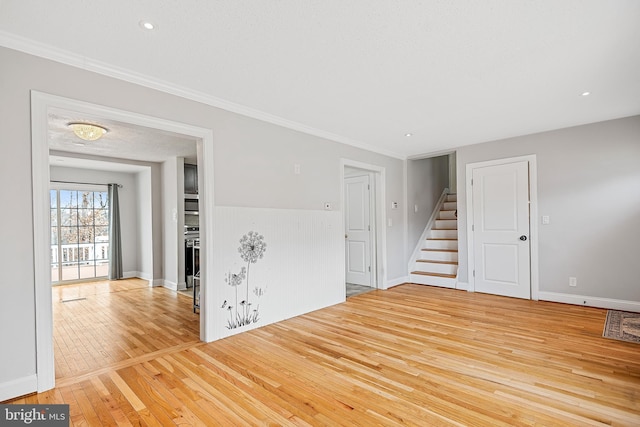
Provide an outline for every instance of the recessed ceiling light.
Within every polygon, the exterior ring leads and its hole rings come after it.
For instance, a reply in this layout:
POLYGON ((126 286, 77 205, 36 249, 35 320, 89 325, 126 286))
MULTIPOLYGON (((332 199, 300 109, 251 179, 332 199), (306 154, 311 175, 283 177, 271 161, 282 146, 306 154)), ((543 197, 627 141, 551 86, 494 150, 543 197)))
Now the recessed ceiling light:
POLYGON ((155 27, 156 26, 152 23, 151 22, 142 20, 142 21, 139 22, 140 27, 146 30, 153 30, 155 27))
POLYGON ((414 134, 410 133, 407 133, 406 132, 405 137, 410 137, 414 134))
POLYGON ((589 96, 590 94, 590 92, 588 91, 584 91, 586 92, 581 93, 581 96, 586 97, 584 96, 589 96))

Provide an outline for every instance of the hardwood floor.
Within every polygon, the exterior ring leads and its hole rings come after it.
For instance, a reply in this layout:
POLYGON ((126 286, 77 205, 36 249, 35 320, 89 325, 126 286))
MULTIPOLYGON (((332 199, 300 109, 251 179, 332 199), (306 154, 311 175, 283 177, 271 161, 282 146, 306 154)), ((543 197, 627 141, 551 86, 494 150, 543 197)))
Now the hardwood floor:
POLYGON ((48 392, 17 399, 14 403, 70 403, 72 425, 275 425, 422 426, 613 425, 640 426, 640 345, 601 338, 606 310, 493 296, 418 285, 402 285, 387 291, 374 291, 349 298, 348 302, 207 344, 196 343, 150 356, 70 381, 48 392))
POLYGON ((150 288, 146 279, 127 279, 115 281, 102 281, 53 287, 54 347, 56 379, 60 380, 74 377, 122 362, 177 346, 199 342, 199 316, 192 313, 191 299, 164 288, 150 288))

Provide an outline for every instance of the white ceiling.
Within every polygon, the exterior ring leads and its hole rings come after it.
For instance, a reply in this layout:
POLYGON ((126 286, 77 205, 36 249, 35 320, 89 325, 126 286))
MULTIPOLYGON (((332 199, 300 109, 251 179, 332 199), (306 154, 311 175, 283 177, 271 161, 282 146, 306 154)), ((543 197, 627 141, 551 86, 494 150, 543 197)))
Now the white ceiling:
POLYGON ((180 0, 109 1, 57 0, 0 0, 0 43, 112 75, 131 72, 131 79, 165 87, 208 103, 348 143, 403 157, 435 152, 469 144, 632 115, 640 114, 640 0, 401 0, 278 0, 180 0), (151 20, 157 27, 152 31, 144 31, 138 21, 151 20), (589 90, 591 96, 579 96, 589 90))
POLYGON ((162 162, 173 157, 184 157, 193 161, 197 156, 196 139, 170 132, 97 117, 88 114, 61 110, 57 109, 48 113, 48 130, 49 148, 54 151, 121 159, 155 162, 162 162), (83 141, 74 134, 68 126, 69 122, 83 122, 99 124, 109 130, 101 139, 94 141, 83 141))

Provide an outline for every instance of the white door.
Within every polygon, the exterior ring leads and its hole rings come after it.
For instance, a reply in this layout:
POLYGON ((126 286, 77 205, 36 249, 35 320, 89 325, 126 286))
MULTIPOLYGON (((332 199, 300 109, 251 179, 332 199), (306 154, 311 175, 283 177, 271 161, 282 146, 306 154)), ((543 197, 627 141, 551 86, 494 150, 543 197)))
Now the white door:
POLYGON ((370 208, 370 177, 367 175, 355 177, 345 178, 345 215, 346 279, 347 283, 371 286, 371 231, 370 208))
POLYGON ((529 207, 529 168, 527 160, 506 164, 475 168, 472 174, 473 241, 475 278, 475 291, 529 299, 531 295, 530 274, 529 207))

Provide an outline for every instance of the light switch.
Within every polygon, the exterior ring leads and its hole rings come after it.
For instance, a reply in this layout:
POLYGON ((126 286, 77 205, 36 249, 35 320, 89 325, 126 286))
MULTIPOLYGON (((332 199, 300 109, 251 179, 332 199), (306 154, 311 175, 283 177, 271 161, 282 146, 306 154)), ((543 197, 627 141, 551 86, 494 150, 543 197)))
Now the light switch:
POLYGON ((300 164, 294 164, 294 174, 299 175, 301 172, 300 164))
POLYGON ((388 227, 392 227, 392 225, 393 223, 391 218, 389 218, 388 221, 388 227))
POLYGON ((393 209, 397 209, 398 207, 398 202, 392 202, 391 207, 393 209))
POLYGON ((414 212, 417 213, 418 211, 418 205, 416 205, 418 204, 414 205, 414 212))
POLYGON ((542 223, 543 225, 547 225, 550 224, 550 217, 547 215, 543 216, 542 217, 542 223))

